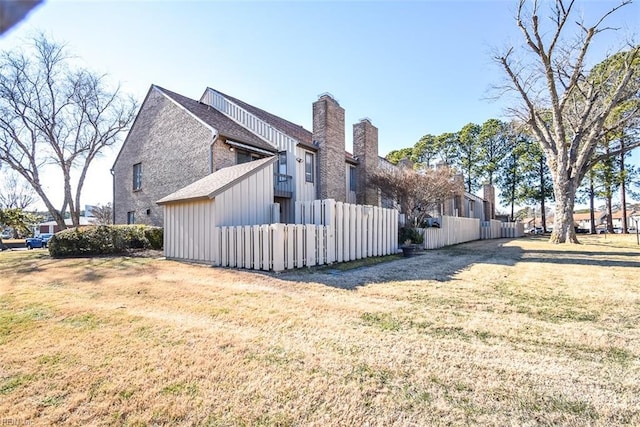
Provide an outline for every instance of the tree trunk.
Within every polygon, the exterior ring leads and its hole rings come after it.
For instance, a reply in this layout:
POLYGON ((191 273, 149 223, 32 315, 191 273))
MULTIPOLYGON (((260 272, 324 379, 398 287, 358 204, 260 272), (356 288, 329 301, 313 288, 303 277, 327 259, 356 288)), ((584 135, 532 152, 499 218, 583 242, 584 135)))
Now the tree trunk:
POLYGON ((554 228, 550 238, 550 243, 580 243, 578 242, 573 224, 573 214, 575 202, 576 184, 573 179, 569 179, 565 174, 558 174, 558 178, 554 182, 554 190, 556 205, 554 228))
POLYGON ((541 226, 545 234, 547 230, 546 223, 546 214, 545 203, 546 195, 545 190, 544 167, 544 158, 541 157, 539 164, 540 188, 541 215, 541 226))
POLYGON ((589 175, 590 183, 589 191, 590 211, 590 234, 596 234, 595 213, 595 195, 593 175, 591 174, 589 175))
POLYGON ((621 183, 620 181, 621 188, 620 193, 622 212, 622 233, 628 234, 627 212, 626 205, 626 185, 625 166, 624 135, 620 139, 621 148, 620 159, 620 171, 621 183))
POLYGON ((610 194, 610 192, 605 199, 606 200, 607 220, 606 228, 607 232, 612 233, 614 232, 613 227, 613 219, 612 198, 610 194))

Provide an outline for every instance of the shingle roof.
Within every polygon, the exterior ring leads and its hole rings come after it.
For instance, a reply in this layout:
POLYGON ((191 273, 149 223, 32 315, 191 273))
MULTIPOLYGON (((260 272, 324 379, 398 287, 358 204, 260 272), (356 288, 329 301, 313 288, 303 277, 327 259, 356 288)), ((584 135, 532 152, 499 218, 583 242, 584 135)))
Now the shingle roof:
POLYGON ((313 144, 312 133, 301 126, 293 123, 247 103, 243 101, 223 93, 217 90, 212 89, 219 93, 239 106, 250 112, 262 120, 266 122, 282 132, 296 139, 303 145, 305 145, 310 148, 317 149, 313 144))
POLYGON ((277 148, 261 139, 232 120, 214 108, 158 86, 154 84, 154 87, 176 102, 205 123, 218 131, 221 136, 265 150, 272 152, 277 152, 277 148))
POLYGON ((187 200, 207 199, 211 199, 243 178, 260 169, 268 166, 277 160, 275 156, 227 167, 219 170, 157 201, 156 204, 164 204, 172 202, 187 200))

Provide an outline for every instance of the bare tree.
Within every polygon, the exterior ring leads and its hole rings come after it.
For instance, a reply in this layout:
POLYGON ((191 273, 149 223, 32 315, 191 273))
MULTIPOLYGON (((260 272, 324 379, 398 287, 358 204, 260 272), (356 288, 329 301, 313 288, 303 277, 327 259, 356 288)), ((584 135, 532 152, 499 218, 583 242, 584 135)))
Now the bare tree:
POLYGON ((41 199, 60 228, 65 229, 64 213, 69 212, 74 226, 79 225, 80 199, 84 181, 92 161, 107 147, 114 145, 131 124, 136 108, 134 101, 121 95, 119 86, 114 89, 107 88, 106 76, 94 74, 86 69, 75 67, 64 46, 50 41, 41 33, 33 39, 33 43, 26 48, 0 53, 0 160, 24 177, 41 199), (43 170, 50 166, 62 173, 59 185, 64 191, 64 199, 59 210, 54 206, 43 185, 43 170))
POLYGON ((454 170, 448 167, 440 167, 436 169, 430 168, 418 171, 408 168, 397 168, 381 169, 369 179, 369 184, 379 188, 382 194, 398 203, 402 212, 407 215, 408 224, 419 225, 425 220, 434 209, 438 209, 443 202, 464 193, 464 185, 454 170))
POLYGON ((107 225, 112 224, 113 214, 112 206, 110 202, 105 205, 97 205, 92 209, 92 213, 98 225, 107 225))
MULTIPOLYGON (((519 62, 514 46, 495 58, 507 74, 508 85, 502 89, 515 91, 523 103, 511 111, 526 124, 544 152, 552 175, 556 206, 554 228, 550 241, 557 243, 577 243, 573 222, 573 214, 576 192, 584 176, 598 158, 593 156, 596 145, 608 131, 622 127, 638 110, 637 102, 630 115, 620 116, 618 120, 611 120, 612 112, 635 96, 634 91, 629 90, 630 83, 638 72, 637 64, 640 53, 640 46, 630 46, 628 51, 618 53, 619 61, 605 73, 590 73, 587 69, 587 54, 595 37, 605 31, 614 29, 606 26, 607 19, 632 1, 623 0, 604 13, 592 24, 586 24, 583 19, 575 23, 579 32, 576 38, 567 37, 567 27, 571 21, 576 0, 554 0, 548 21, 542 22, 540 7, 551 3, 534 0, 520 0, 516 18, 526 44, 524 51, 530 62, 519 62)), ((616 151, 607 155, 618 155, 616 151)), ((638 140, 633 146, 640 146, 638 140)), ((627 145, 626 150, 634 147, 627 145)))
POLYGON ((12 170, 8 170, 3 172, 2 184, 0 188, 0 208, 7 208, 11 209, 15 208, 25 210, 30 206, 37 201, 37 195, 31 186, 22 177, 12 170))

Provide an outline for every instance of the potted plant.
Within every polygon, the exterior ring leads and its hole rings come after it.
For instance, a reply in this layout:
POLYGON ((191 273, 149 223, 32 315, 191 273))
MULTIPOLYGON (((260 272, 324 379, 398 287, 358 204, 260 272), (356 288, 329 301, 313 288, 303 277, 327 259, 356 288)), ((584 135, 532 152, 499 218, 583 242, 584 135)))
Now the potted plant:
POLYGON ((399 238, 403 243, 400 247, 403 252, 403 256, 407 257, 411 257, 415 255, 418 250, 420 249, 420 245, 423 241, 423 237, 420 231, 414 228, 410 228, 406 227, 400 229, 399 238))

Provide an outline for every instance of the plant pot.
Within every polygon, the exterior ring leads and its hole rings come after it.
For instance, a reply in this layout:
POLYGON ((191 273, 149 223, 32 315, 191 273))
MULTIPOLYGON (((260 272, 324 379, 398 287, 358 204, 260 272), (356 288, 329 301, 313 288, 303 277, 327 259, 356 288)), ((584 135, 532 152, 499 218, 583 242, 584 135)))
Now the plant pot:
POLYGON ((416 254, 417 248, 415 245, 404 245, 406 246, 401 246, 401 248, 403 252, 403 256, 406 257, 412 257, 416 254))

